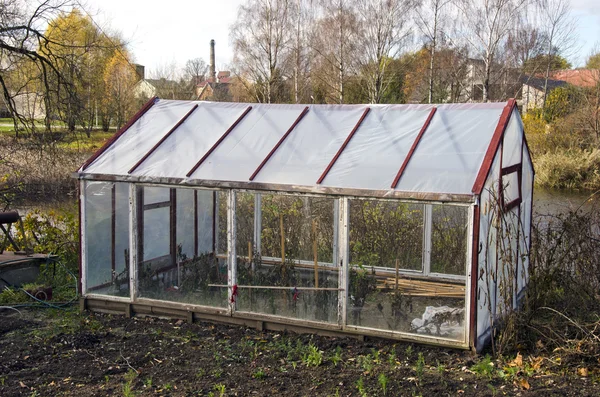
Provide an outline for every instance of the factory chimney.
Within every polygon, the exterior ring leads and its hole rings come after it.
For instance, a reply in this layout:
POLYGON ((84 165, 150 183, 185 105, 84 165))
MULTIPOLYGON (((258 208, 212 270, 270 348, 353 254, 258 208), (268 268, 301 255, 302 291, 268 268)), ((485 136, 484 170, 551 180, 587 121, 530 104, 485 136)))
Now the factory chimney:
POLYGON ((215 41, 214 39, 210 41, 210 72, 209 81, 214 82, 212 83, 216 82, 215 58, 215 41))

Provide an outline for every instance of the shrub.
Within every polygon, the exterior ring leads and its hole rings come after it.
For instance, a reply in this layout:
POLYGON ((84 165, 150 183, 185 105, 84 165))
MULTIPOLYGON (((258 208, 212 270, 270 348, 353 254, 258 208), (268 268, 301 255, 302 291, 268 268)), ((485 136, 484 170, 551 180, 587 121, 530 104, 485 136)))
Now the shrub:
POLYGON ((572 149, 564 151, 558 151, 545 153, 537 157, 535 162, 536 172, 536 181, 539 186, 556 189, 575 189, 579 188, 592 189, 600 189, 600 149, 590 150, 572 149))

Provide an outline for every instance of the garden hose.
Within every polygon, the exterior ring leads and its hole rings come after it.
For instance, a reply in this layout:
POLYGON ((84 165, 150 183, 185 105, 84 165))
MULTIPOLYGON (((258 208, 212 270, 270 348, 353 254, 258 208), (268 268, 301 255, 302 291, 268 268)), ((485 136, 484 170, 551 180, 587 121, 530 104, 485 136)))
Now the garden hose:
MULTIPOLYGON (((37 303, 25 303, 12 305, 0 306, 0 309, 11 309, 21 313, 17 308, 27 307, 32 308, 46 308, 63 309, 75 303, 79 295, 78 286, 78 279, 61 261, 48 254, 46 260, 46 264, 53 262, 59 264, 75 281, 75 297, 69 301, 52 303, 39 299, 24 289, 19 289, 35 301, 37 303)), ((19 259, 2 262, 5 264, 22 261, 20 259, 19 259)))

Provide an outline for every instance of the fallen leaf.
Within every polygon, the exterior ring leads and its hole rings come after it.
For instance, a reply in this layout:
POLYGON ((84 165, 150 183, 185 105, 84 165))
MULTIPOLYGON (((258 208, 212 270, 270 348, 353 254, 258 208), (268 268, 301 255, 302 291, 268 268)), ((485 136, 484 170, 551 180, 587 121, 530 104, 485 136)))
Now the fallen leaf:
POLYGON ((521 354, 519 353, 518 352, 516 358, 508 365, 515 367, 513 366, 522 367, 523 365, 523 359, 521 354))
POLYGON ((536 343, 536 347, 540 349, 543 349, 545 346, 541 340, 538 340, 536 343))
POLYGON ((537 357, 539 358, 532 358, 531 360, 532 366, 531 364, 532 369, 536 371, 540 369, 543 358, 541 357, 537 357))
POLYGON ((55 382, 53 380, 52 382, 47 385, 49 386, 55 386, 55 382))
POLYGON ((528 381, 524 378, 519 380, 519 386, 526 390, 529 390, 531 387, 528 381))
POLYGON ((26 360, 31 356, 27 355, 29 356, 26 356, 22 359, 25 360, 26 360))
POLYGON ((588 368, 584 367, 580 368, 578 368, 577 372, 579 376, 584 377, 588 377, 589 373, 588 368))
POLYGON ((19 384, 21 388, 28 388, 28 386, 21 381, 19 381, 19 384))

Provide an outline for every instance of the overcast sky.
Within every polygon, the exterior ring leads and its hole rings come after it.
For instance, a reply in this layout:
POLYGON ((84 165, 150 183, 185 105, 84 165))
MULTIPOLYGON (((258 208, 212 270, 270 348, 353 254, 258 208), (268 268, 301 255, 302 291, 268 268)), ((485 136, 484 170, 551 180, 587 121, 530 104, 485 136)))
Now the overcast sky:
MULTIPOLYGON (((237 9, 242 0, 165 0, 89 0, 81 2, 101 27, 119 31, 128 42, 136 62, 146 66, 147 73, 172 63, 182 66, 186 60, 199 57, 208 62, 209 54, 209 43, 212 38, 216 41, 216 58, 217 70, 224 70, 231 62, 233 54, 229 39, 229 28, 234 21, 237 14, 237 9)), ((583 66, 587 57, 591 54, 593 48, 600 48, 600 0, 571 0, 574 17, 578 19, 577 28, 579 39, 579 48, 568 58, 575 66, 583 66)))

